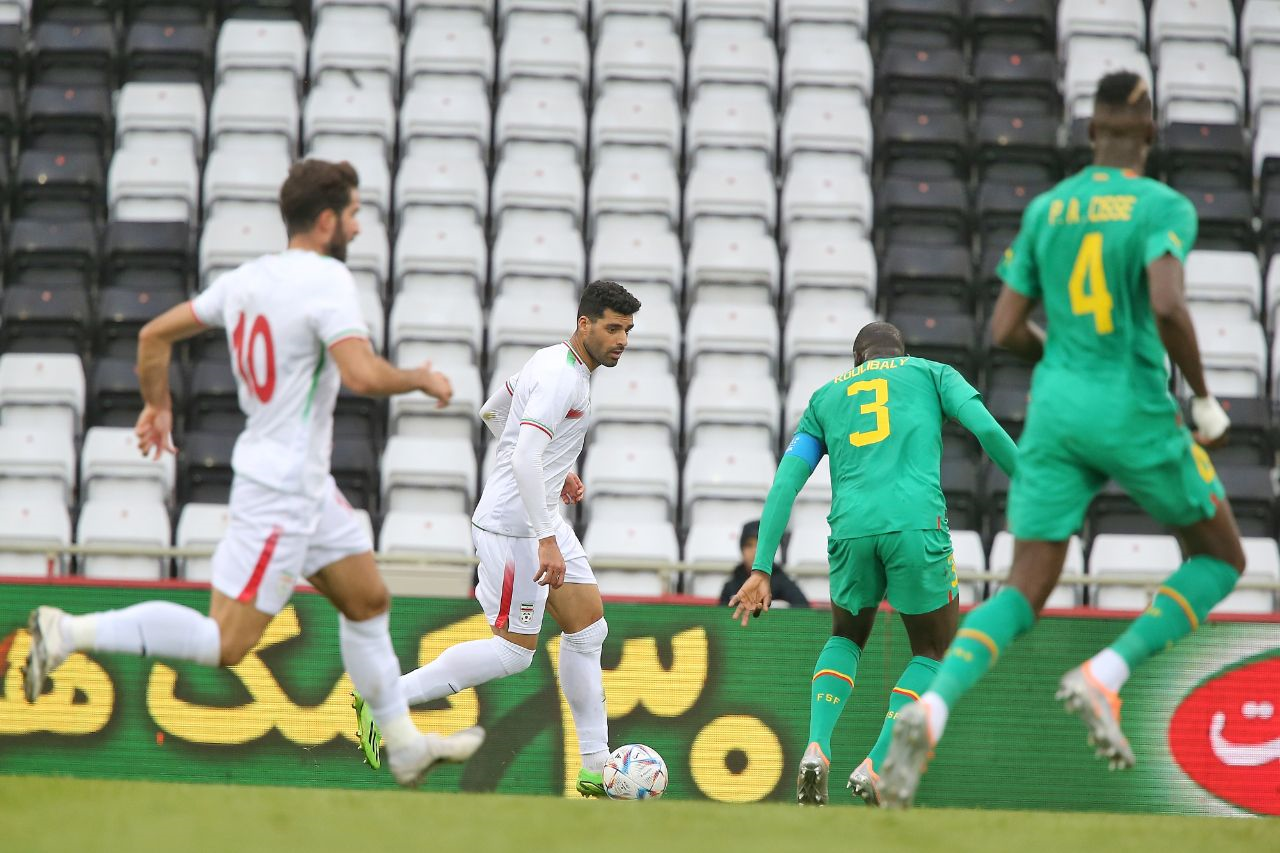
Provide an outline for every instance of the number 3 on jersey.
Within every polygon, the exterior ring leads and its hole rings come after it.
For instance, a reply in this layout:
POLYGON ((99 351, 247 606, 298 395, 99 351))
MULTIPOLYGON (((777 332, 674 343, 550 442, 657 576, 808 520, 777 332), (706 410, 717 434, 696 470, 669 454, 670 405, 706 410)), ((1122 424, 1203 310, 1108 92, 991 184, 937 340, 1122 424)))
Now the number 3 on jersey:
POLYGON ((859 410, 862 415, 875 414, 875 429, 865 431, 853 432, 849 435, 850 444, 859 447, 877 443, 889 436, 891 430, 887 406, 888 398, 888 385, 886 379, 878 378, 854 383, 847 387, 847 395, 851 397, 863 392, 870 392, 874 394, 872 401, 861 404, 859 410))
POLYGON ((1114 331, 1112 315, 1113 299, 1107 288, 1103 262, 1103 235, 1099 232, 1092 232, 1085 235, 1081 243, 1070 277, 1068 287, 1072 312, 1076 315, 1093 314, 1096 334, 1107 335, 1114 331))
POLYGON ((242 312, 232 334, 235 362, 237 371, 248 388, 264 404, 270 401, 274 393, 276 374, 274 347, 270 326, 265 316, 257 316, 251 324, 247 324, 246 315, 242 312), (262 375, 259 374, 259 357, 263 363, 262 375), (251 326, 246 336, 246 325, 251 326))

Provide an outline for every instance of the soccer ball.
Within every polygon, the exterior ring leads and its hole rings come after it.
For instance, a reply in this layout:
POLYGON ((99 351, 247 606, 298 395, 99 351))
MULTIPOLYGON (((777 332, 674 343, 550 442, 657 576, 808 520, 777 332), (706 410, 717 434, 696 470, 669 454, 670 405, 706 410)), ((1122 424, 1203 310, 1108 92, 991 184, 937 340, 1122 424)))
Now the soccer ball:
POLYGON ((668 771, 663 759, 653 748, 640 744, 628 744, 615 750, 607 760, 603 772, 603 786, 609 797, 614 799, 631 800, 651 799, 661 797, 668 785, 668 771))

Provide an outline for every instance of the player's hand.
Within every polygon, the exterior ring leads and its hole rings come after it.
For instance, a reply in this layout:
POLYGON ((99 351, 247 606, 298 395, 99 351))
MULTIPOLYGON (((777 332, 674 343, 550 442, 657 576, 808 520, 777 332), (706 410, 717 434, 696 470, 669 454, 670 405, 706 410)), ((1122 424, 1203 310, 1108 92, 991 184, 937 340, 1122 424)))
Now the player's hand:
POLYGON ((728 606, 736 608, 732 617, 744 627, 748 626, 748 617, 757 617, 769 609, 771 602, 771 576, 763 572, 753 570, 745 583, 731 598, 728 606))
POLYGON ((1191 414, 1196 427, 1195 440, 1203 446, 1212 447, 1225 443, 1227 430, 1230 426, 1230 419, 1216 398, 1210 396, 1193 398, 1191 405, 1191 414))
POLYGON ((564 560, 555 537, 549 536, 540 540, 538 546, 539 569, 534 579, 539 585, 547 585, 554 589, 558 589, 563 585, 566 571, 564 560))
POLYGON ((136 423, 135 429, 139 450, 144 457, 151 456, 158 461, 166 451, 176 455, 177 450, 172 441, 173 414, 171 408, 159 408, 148 404, 144 408, 136 423))
POLYGON ((570 505, 578 503, 583 499, 585 493, 585 487, 581 479, 575 473, 571 472, 567 476, 562 490, 561 497, 563 504, 570 505))
POLYGON ((447 407, 453 393, 450 381, 444 374, 432 369, 431 361, 427 361, 419 369, 421 376, 419 387, 421 391, 427 395, 437 399, 436 409, 442 409, 447 407))

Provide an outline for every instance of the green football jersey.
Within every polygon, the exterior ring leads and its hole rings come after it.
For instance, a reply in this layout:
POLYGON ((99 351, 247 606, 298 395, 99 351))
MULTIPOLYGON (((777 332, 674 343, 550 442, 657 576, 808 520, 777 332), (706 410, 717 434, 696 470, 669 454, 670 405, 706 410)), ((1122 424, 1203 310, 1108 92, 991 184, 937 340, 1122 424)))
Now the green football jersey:
POLYGON ((940 482, 943 419, 956 417, 962 404, 980 395, 953 367, 921 358, 905 356, 869 360, 821 386, 812 396, 796 430, 818 439, 829 457, 832 491, 831 511, 828 517, 832 539, 847 539, 905 530, 947 529, 946 506, 940 482))
POLYGON ((996 271, 1010 288, 1030 298, 1042 300, 1048 323, 1045 354, 1037 369, 1033 389, 1052 381, 1052 392, 1088 404, 1114 405, 1116 399, 1167 397, 1168 377, 1165 351, 1150 307, 1146 266, 1168 252, 1183 261, 1198 235, 1195 208, 1186 197, 1162 183, 1116 168, 1088 167, 1034 199, 1025 210, 1019 233, 996 271))

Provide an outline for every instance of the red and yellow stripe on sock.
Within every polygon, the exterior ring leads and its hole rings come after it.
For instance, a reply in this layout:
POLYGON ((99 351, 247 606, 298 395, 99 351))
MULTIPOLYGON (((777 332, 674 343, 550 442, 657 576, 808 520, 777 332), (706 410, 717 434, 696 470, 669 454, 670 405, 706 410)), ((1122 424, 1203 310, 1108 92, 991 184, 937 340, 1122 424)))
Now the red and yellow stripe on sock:
POLYGON ((833 677, 846 682, 851 690, 855 687, 854 681, 850 676, 832 669, 821 669, 814 673, 812 680, 816 682, 819 678, 828 676, 833 677))

